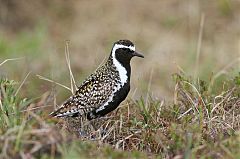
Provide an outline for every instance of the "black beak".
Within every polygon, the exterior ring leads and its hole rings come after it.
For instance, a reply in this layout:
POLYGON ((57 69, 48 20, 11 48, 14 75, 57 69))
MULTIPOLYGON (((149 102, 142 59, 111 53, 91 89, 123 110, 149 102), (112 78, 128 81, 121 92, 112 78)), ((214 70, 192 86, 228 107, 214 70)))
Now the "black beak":
POLYGON ((135 56, 143 58, 145 57, 141 54, 135 51, 134 50, 133 56, 135 56))

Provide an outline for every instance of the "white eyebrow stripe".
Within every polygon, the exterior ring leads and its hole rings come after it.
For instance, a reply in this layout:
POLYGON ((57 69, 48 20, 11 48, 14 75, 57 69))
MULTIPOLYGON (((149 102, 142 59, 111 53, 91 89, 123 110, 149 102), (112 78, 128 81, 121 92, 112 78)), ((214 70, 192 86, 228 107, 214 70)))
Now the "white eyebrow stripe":
POLYGON ((135 46, 127 46, 120 44, 115 44, 112 50, 112 51, 114 54, 116 50, 122 48, 127 48, 133 51, 135 51, 135 46))

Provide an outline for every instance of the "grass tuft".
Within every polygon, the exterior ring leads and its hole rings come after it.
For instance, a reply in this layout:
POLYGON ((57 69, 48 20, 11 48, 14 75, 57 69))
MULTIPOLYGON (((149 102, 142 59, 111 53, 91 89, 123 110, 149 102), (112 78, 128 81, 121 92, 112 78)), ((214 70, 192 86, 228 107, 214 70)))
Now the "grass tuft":
POLYGON ((185 76, 184 74, 174 74, 174 79, 176 84, 173 102, 169 102, 161 101, 150 96, 145 99, 133 100, 129 99, 116 110, 105 117, 91 121, 79 120, 78 118, 57 120, 46 117, 48 112, 41 108, 48 106, 47 105, 49 99, 47 94, 37 101, 32 99, 21 99, 16 92, 21 85, 14 81, 6 79, 1 79, 0 104, 1 109, 0 116, 0 158, 25 158, 29 156, 36 158, 80 158, 123 158, 188 158, 239 158, 240 140, 240 86, 239 84, 240 74, 233 78, 225 81, 220 90, 213 93, 207 89, 211 83, 202 80, 194 81, 193 78, 185 76))

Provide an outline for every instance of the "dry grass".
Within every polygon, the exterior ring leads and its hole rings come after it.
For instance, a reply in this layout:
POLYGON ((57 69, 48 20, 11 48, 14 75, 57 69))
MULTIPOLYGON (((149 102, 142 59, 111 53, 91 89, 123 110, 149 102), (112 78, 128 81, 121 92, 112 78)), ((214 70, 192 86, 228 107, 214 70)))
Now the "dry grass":
MULTIPOLYGON (((240 90, 239 86, 233 84, 233 86, 229 80, 228 86, 225 87, 220 94, 214 95, 206 92, 206 85, 202 80, 200 85, 194 85, 191 80, 184 79, 185 77, 176 74, 176 101, 175 105, 166 103, 151 98, 147 101, 142 100, 136 101, 128 101, 115 112, 114 112, 105 119, 101 119, 93 122, 101 123, 98 130, 93 134, 88 132, 89 136, 83 136, 88 139, 93 139, 101 143, 106 143, 111 145, 116 148, 129 151, 136 150, 150 154, 158 155, 164 158, 172 158, 178 156, 187 157, 218 157, 220 158, 238 156, 239 154, 237 150, 240 145, 234 145, 236 149, 231 150, 232 146, 229 147, 224 144, 227 142, 232 142, 232 138, 237 137, 240 129, 240 103, 239 94, 240 90), (211 145, 215 145, 210 151, 209 148, 211 145), (220 144, 215 146, 216 143, 220 144), (205 154, 202 152, 208 152, 205 154)), ((82 130, 76 130, 76 125, 82 125, 78 123, 73 123, 73 120, 69 120, 65 123, 69 126, 70 133, 74 131, 79 135, 82 130)))
POLYGON ((15 91, 14 81, 1 80, 1 96, 0 100, 1 112, 0 116, 1 122, 1 135, 0 140, 1 158, 31 158, 35 157, 39 158, 50 157, 65 158, 71 156, 82 156, 83 158, 94 157, 100 158, 104 157, 121 158, 127 157, 132 158, 138 157, 165 158, 235 158, 239 157, 239 153, 240 107, 240 88, 239 83, 240 77, 238 76, 232 80, 226 81, 220 92, 207 92, 207 83, 199 80, 198 84, 194 84, 192 80, 182 75, 176 74, 174 78, 176 82, 174 103, 168 103, 149 97, 147 101, 141 99, 136 101, 132 100, 128 100, 116 110, 105 117, 90 122, 83 119, 73 118, 58 120, 48 118, 44 107, 49 104, 49 100, 53 100, 52 95, 48 94, 42 97, 37 103, 24 99, 19 99, 15 91))

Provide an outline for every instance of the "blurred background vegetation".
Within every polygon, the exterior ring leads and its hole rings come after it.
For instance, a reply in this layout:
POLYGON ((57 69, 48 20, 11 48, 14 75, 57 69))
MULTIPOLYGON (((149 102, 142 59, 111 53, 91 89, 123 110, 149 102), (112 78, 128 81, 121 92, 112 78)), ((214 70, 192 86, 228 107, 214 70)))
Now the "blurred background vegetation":
MULTIPOLYGON (((35 1, 27 0, 22 1, 12 0, 0 0, 0 61, 11 58, 21 58, 19 60, 5 64, 0 67, 0 76, 4 76, 17 81, 22 81, 28 72, 32 72, 24 86, 29 89, 21 89, 21 96, 36 97, 40 96, 45 92, 50 90, 54 87, 45 81, 39 79, 34 75, 38 74, 54 80, 66 85, 70 85, 67 66, 65 60, 64 51, 66 40, 70 41, 69 48, 72 68, 78 85, 88 75, 95 70, 102 61, 108 57, 112 46, 113 42, 119 39, 130 39, 136 44, 136 48, 145 55, 145 59, 141 60, 135 58, 132 62, 133 69, 132 78, 132 87, 130 95, 133 99, 143 96, 149 93, 154 97, 161 99, 172 99, 174 88, 174 84, 171 75, 176 72, 182 71, 186 74, 192 76, 197 72, 197 76, 209 82, 212 77, 221 71, 235 74, 240 69, 240 65, 237 61, 240 56, 240 2, 236 0, 189 0, 183 1, 173 0, 151 1, 139 0, 127 1, 129 0, 115 1, 108 0, 102 1, 93 1, 83 0, 79 1, 69 0, 50 0, 52 1, 42 0, 35 1), (199 35, 201 16, 203 20, 202 35, 200 39, 199 35), (198 47, 199 46, 200 56, 197 58, 198 47)), ((57 87, 57 97, 59 103, 68 95, 66 91, 61 88, 57 87)))

